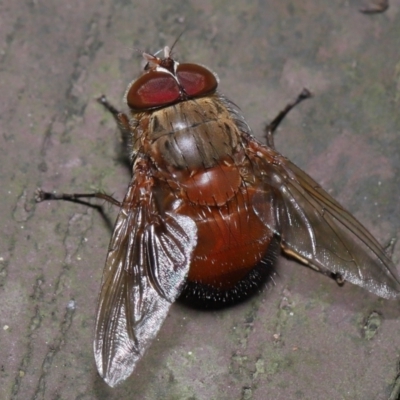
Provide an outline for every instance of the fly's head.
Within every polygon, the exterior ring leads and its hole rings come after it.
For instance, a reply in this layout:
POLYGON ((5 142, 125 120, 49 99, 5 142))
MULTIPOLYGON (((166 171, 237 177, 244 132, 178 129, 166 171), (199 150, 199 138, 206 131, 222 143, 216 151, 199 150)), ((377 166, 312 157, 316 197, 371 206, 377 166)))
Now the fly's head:
POLYGON ((189 99, 201 97, 212 94, 216 91, 218 83, 214 74, 206 68, 197 64, 185 63, 181 64, 172 58, 170 48, 166 46, 164 49, 164 57, 162 58, 147 53, 143 53, 143 57, 147 62, 142 76, 129 84, 125 94, 126 101, 129 107, 134 111, 141 112, 160 108, 175 104, 189 99))

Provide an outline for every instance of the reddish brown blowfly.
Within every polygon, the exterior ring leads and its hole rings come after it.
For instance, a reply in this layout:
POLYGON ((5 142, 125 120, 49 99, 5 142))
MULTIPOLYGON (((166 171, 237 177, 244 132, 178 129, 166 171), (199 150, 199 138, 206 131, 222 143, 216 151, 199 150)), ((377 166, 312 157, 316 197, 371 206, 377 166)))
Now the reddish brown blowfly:
POLYGON ((305 90, 294 103, 288 105, 267 128, 267 146, 263 145, 256 140, 237 106, 217 91, 218 84, 215 75, 203 66, 192 64, 180 64, 172 58, 169 48, 165 48, 164 59, 144 53, 147 63, 143 75, 129 85, 125 96, 129 109, 129 116, 119 112, 102 97, 101 102, 114 116, 123 134, 130 135, 133 176, 126 195, 122 203, 104 194, 54 194, 37 191, 38 200, 59 199, 74 201, 87 197, 102 198, 120 207, 106 260, 97 314, 94 351, 98 371, 108 385, 113 386, 129 377, 158 332, 172 304, 178 297, 203 307, 220 307, 240 301, 259 289, 281 252, 322 273, 335 278, 339 282, 349 281, 385 298, 396 298, 400 292, 400 280, 392 263, 381 246, 362 225, 305 173, 275 150, 272 135, 279 123, 292 107, 311 94, 305 90))

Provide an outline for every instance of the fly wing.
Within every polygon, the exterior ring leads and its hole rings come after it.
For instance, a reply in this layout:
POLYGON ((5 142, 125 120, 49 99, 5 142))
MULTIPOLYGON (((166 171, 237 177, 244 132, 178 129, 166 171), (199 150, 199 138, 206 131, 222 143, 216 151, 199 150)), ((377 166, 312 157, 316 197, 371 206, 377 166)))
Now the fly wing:
POLYGON ((179 295, 188 272, 192 253, 197 241, 197 229, 195 223, 188 217, 172 214, 157 216, 150 200, 150 193, 145 193, 134 180, 128 191, 116 222, 115 229, 111 240, 103 277, 103 282, 98 307, 94 345, 95 360, 100 376, 112 387, 129 376, 158 332, 172 303, 179 295))
POLYGON ((253 206, 262 221, 280 237, 283 251, 322 273, 328 274, 333 273, 352 283, 361 286, 383 298, 394 298, 400 296, 400 280, 394 265, 381 246, 367 230, 348 212, 305 173, 281 155, 266 147, 253 143, 258 150, 253 158, 260 169, 265 187, 258 196, 253 206), (263 211, 261 204, 266 202, 273 204, 274 211, 272 217, 263 211))

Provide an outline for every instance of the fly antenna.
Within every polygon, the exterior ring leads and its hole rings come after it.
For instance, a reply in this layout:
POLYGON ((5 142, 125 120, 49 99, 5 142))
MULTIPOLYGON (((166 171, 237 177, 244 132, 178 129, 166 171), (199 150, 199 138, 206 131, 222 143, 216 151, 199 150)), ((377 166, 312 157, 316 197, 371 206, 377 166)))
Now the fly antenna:
POLYGON ((177 43, 185 32, 186 32, 187 28, 185 28, 178 36, 171 47, 170 48, 169 52, 169 56, 171 56, 174 48, 177 43))

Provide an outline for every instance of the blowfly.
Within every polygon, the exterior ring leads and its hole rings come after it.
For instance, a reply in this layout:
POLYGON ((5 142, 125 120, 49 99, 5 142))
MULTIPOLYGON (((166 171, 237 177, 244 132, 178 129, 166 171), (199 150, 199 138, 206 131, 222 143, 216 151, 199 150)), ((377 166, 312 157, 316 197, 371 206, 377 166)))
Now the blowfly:
POLYGON ((178 298, 202 307, 217 308, 237 303, 259 290, 272 268, 278 256, 282 253, 340 282, 349 281, 385 298, 399 297, 400 281, 395 267, 383 248, 361 224, 304 172, 275 150, 273 136, 275 129, 290 109, 311 94, 305 89, 296 100, 287 106, 267 128, 267 146, 257 141, 237 106, 219 92, 217 78, 210 70, 197 64, 179 63, 172 58, 170 49, 165 47, 164 57, 143 53, 147 63, 142 75, 127 87, 125 98, 130 111, 127 115, 116 110, 103 96, 99 99, 114 116, 123 135, 128 135, 131 143, 132 179, 122 202, 102 193, 84 194, 54 194, 37 190, 37 200, 60 199, 75 201, 89 197, 102 198, 120 207, 107 255, 98 306, 94 344, 95 360, 100 376, 112 387, 129 377, 160 329, 171 306, 178 298))

